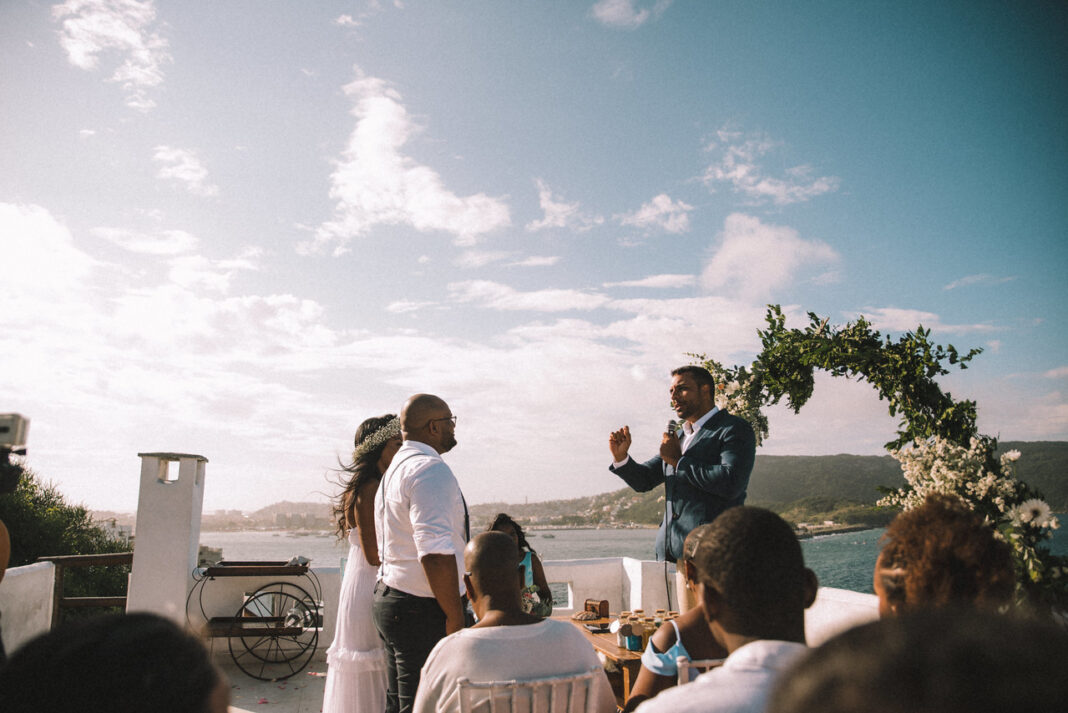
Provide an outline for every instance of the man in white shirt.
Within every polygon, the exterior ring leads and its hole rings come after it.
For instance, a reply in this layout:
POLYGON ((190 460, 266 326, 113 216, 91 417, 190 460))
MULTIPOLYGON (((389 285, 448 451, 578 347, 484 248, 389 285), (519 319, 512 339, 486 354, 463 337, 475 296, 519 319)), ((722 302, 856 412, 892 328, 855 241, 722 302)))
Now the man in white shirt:
POLYGON ((461 583, 463 572, 461 556, 469 533, 467 508, 454 474, 439 456, 455 447, 455 418, 445 401, 434 395, 416 394, 407 401, 400 415, 403 443, 382 480, 375 498, 375 521, 381 564, 373 602, 373 618, 387 653, 387 713, 408 713, 411 709, 419 681, 420 670, 433 646, 443 637, 460 630, 465 625, 461 583))
POLYGON ((614 713, 616 706, 611 687, 592 646, 571 623, 542 618, 522 612, 519 579, 517 575, 518 555, 514 541, 503 532, 490 531, 475 536, 465 549, 465 562, 468 570, 464 578, 468 596, 479 619, 478 623, 440 641, 431 653, 423 669, 413 713, 456 713, 460 711, 458 680, 463 676, 473 682, 511 681, 570 675, 597 669, 591 692, 596 713, 614 713))
POLYGON ((791 527, 776 514, 764 509, 741 506, 725 511, 710 526, 698 544, 693 558, 698 574, 698 591, 712 635, 730 653, 723 665, 699 676, 693 683, 668 689, 637 707, 637 713, 763 713, 776 679, 805 653, 804 610, 814 602, 818 586, 815 574, 804 566, 801 547, 791 527))

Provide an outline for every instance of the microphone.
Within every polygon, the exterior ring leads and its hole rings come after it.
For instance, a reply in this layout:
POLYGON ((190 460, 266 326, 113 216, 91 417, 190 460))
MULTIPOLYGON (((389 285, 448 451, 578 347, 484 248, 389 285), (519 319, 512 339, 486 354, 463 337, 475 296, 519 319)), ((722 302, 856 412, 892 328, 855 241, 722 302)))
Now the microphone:
POLYGON ((672 435, 676 435, 680 424, 673 419, 669 419, 666 429, 666 432, 672 435))

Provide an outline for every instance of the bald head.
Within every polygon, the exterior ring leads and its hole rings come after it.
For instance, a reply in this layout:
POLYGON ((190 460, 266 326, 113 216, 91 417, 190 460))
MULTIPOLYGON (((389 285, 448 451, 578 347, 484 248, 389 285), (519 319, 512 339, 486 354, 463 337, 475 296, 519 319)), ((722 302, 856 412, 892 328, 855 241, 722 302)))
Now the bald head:
POLYGON ((401 411, 400 418, 402 433, 405 440, 419 441, 431 446, 440 453, 445 453, 456 445, 455 428, 451 411, 447 403, 439 397, 431 394, 417 394, 410 397, 401 411))
POLYGON ((469 572, 472 582, 481 594, 492 594, 513 592, 518 593, 519 585, 517 570, 519 562, 517 546, 513 539, 504 533, 496 531, 487 531, 474 536, 466 546, 464 554, 465 569, 469 572))

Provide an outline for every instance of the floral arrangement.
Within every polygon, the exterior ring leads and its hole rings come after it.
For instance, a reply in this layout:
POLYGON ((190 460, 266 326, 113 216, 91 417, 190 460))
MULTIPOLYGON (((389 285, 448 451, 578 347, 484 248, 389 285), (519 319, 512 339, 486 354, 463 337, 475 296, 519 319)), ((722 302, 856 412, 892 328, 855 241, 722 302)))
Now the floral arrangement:
POLYGON ((401 434, 400 422, 398 417, 394 417, 362 441, 354 450, 352 456, 354 462, 359 461, 361 457, 383 445, 387 441, 392 438, 401 434))
POLYGON ((996 440, 984 437, 972 437, 966 447, 938 436, 895 450, 890 454, 900 462, 907 485, 881 498, 876 505, 909 510, 920 505, 930 493, 950 494, 961 498, 995 530, 996 536, 1008 543, 1013 551, 1017 569, 1017 598, 1020 603, 1043 590, 1049 603, 1063 602, 1068 590, 1068 568, 1062 558, 1050 555, 1048 549, 1041 546, 1059 526, 1057 518, 1052 516, 1050 506, 1028 485, 1014 477, 1014 465, 1021 455, 1016 449, 995 458, 996 440))
POLYGON ((527 586, 521 590, 521 604, 523 612, 532 614, 543 617, 548 617, 551 613, 551 602, 547 604, 542 602, 536 585, 532 584, 527 586))
POLYGON ((768 435, 768 420, 762 410, 765 397, 762 382, 758 374, 743 366, 728 368, 713 360, 699 357, 715 379, 715 403, 717 407, 743 419, 749 423, 753 429, 757 446, 761 445, 763 441, 768 435))
POLYGON ((889 492, 877 505, 910 509, 923 502, 929 492, 955 494, 986 519, 998 536, 1011 545, 1017 567, 1017 602, 1048 607, 1053 612, 1068 612, 1068 558, 1052 555, 1043 544, 1060 525, 1039 493, 1014 477, 1014 464, 1021 454, 1014 450, 995 458, 996 439, 977 434, 975 402, 955 400, 939 386, 934 377, 949 374, 949 367, 964 368, 981 350, 958 351, 952 344, 945 347, 930 342, 930 331, 921 326, 894 339, 881 335, 862 317, 841 327, 828 324, 829 320, 808 312, 809 326, 799 329, 786 327, 786 315, 778 305, 768 305, 766 329, 758 331, 764 349, 750 365, 729 367, 698 353, 688 355, 709 370, 716 382, 715 404, 751 423, 759 446, 768 436, 768 421, 761 408, 784 399, 795 414, 808 400, 814 389, 813 370, 868 382, 888 405, 890 415, 900 417, 898 437, 885 446, 902 465, 907 484, 901 490, 889 492))

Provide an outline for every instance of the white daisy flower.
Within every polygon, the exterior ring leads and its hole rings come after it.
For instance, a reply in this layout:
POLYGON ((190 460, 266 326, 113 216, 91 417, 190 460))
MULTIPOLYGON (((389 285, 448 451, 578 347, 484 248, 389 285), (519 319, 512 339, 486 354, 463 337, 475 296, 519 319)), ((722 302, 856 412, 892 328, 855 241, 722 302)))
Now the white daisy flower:
POLYGON ((1018 505, 1018 516, 1021 521, 1026 523, 1030 523, 1035 526, 1042 526, 1048 523, 1051 517, 1051 510, 1049 505, 1045 501, 1038 499, 1030 499, 1018 505))

